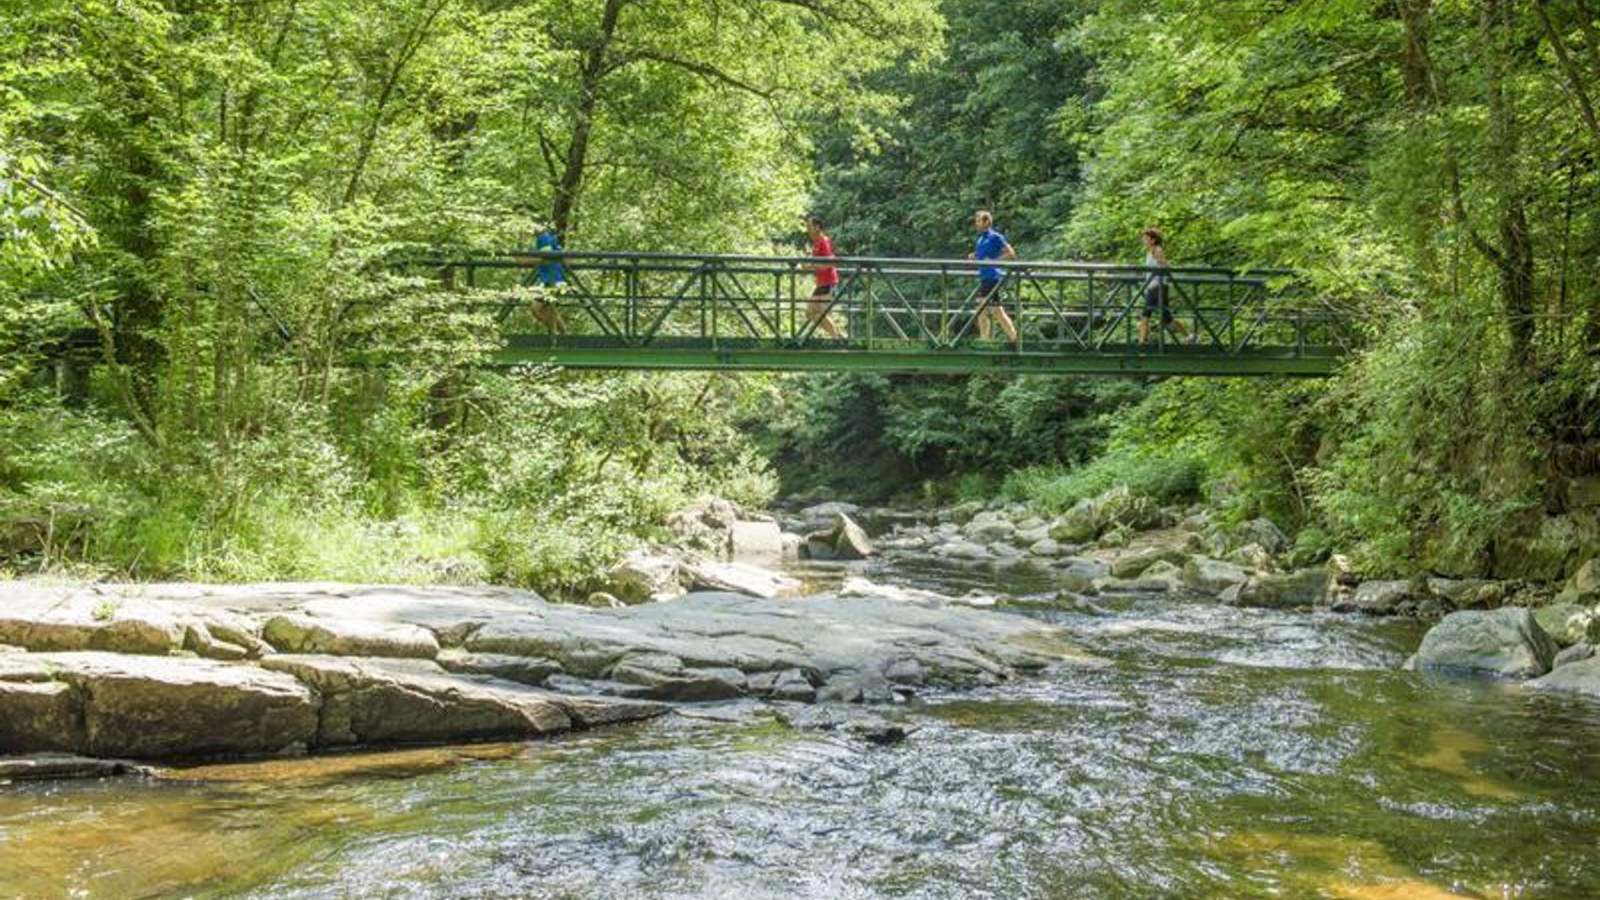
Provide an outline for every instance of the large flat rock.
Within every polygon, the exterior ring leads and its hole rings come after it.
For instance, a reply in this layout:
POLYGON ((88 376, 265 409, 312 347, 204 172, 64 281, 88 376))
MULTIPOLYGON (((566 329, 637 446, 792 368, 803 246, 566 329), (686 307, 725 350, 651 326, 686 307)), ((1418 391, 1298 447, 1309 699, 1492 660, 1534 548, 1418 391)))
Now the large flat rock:
POLYGON ((295 677, 254 667, 192 658, 168 658, 88 651, 74 653, 0 654, 0 752, 60 751, 92 755, 149 758, 200 755, 277 753, 306 747, 315 735, 321 699, 295 677))
POLYGON ((649 718, 665 710, 654 704, 564 697, 554 693, 499 679, 454 675, 430 660, 351 658, 321 655, 277 655, 263 661, 262 667, 291 675, 314 688, 324 700, 315 742, 320 747, 432 742, 548 736, 579 726, 649 718))
POLYGON ((695 670, 737 670, 745 675, 798 670, 819 686, 835 680, 954 685, 1004 680, 1055 663, 1086 664, 1097 662, 1068 643, 1062 632, 1029 619, 940 603, 921 604, 877 597, 768 600, 725 594, 692 594, 670 602, 611 610, 551 606, 538 616, 509 617, 485 624, 466 643, 472 651, 556 659, 567 673, 585 678, 611 678, 620 667, 636 684, 641 668, 698 681, 695 670))
POLYGON ((96 587, 68 588, 46 588, 23 583, 0 584, 0 643, 44 651, 105 650, 126 653, 164 654, 181 646, 185 634, 181 620, 167 609, 136 596, 96 587))
MULTIPOLYGON (((516 590, 312 584, 215 585, 98 585, 82 599, 84 589, 29 585, 23 592, 0 591, 0 615, 15 623, 16 642, 33 651, 78 648, 94 640, 94 622, 84 623, 83 610, 130 610, 173 626, 142 647, 151 653, 183 647, 216 658, 264 657, 267 670, 309 684, 319 699, 336 698, 313 730, 313 745, 434 740, 437 736, 542 734, 565 727, 549 712, 552 706, 577 724, 637 717, 629 709, 600 702, 504 693, 553 687, 622 697, 689 702, 750 695, 784 699, 885 700, 921 685, 959 685, 1007 680, 1052 664, 1085 665, 1097 662, 1071 645, 1059 629, 1026 618, 925 598, 871 596, 780 599, 707 592, 663 602, 612 610, 547 603, 536 595, 516 590), (53 616, 75 622, 65 638, 33 626, 53 616), (410 667, 400 658, 381 664, 376 657, 418 657, 410 667), (274 650, 297 658, 282 662, 274 650), (426 658, 442 659, 448 672, 426 658)), ((49 689, 12 687, 15 705, 29 704, 44 719, 70 715, 75 696, 57 697, 49 689)))

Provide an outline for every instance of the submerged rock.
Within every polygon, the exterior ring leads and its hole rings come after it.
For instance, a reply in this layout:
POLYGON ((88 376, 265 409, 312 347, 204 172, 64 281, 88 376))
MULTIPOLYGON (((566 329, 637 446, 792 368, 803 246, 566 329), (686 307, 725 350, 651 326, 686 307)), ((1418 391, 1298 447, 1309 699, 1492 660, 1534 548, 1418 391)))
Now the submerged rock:
POLYGON ((28 756, 0 757, 0 785, 9 780, 24 780, 100 778, 148 774, 150 769, 125 760, 106 759, 58 753, 43 753, 28 756))
POLYGON ((1536 677, 1550 671, 1557 649, 1553 640, 1540 627, 1529 610, 1522 608, 1504 608, 1490 611, 1467 610, 1449 614, 1427 632, 1412 662, 1415 668, 1453 670, 1485 673, 1514 678, 1536 677))

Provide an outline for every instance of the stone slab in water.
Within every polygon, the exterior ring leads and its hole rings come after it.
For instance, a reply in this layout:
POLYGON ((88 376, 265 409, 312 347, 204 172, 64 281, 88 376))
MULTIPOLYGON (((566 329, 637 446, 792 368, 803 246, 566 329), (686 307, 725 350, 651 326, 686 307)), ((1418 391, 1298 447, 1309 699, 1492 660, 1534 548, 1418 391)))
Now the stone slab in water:
POLYGON ((149 773, 146 768, 124 760, 104 759, 66 754, 44 753, 29 756, 11 757, 0 757, 0 784, 10 780, 100 778, 149 773))

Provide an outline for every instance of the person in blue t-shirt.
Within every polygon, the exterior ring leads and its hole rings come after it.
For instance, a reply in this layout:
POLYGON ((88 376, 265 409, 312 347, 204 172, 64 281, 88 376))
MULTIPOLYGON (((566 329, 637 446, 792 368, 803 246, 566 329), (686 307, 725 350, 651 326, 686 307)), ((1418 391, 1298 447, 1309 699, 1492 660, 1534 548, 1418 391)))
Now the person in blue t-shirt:
MULTIPOLYGON (((979 308, 977 323, 980 339, 989 340, 993 324, 997 322, 1014 347, 1018 342, 1017 330, 1005 307, 999 290, 1004 273, 997 267, 980 267, 978 272, 979 282, 977 293, 979 308)), ((974 251, 966 256, 970 260, 1010 260, 1016 258, 1016 252, 1004 236, 993 228, 992 214, 986 210, 980 210, 975 213, 974 224, 978 234, 974 251)))
MULTIPOLYGON (((566 288, 563 265, 560 258, 542 260, 531 277, 525 273, 521 280, 522 286, 534 288, 534 306, 532 311, 535 318, 548 329, 556 333, 564 333, 567 328, 558 308, 553 305, 551 298, 566 288)), ((562 249, 558 235, 549 227, 540 230, 529 249, 530 253, 558 252, 562 249)), ((523 265, 532 265, 530 260, 523 265)))

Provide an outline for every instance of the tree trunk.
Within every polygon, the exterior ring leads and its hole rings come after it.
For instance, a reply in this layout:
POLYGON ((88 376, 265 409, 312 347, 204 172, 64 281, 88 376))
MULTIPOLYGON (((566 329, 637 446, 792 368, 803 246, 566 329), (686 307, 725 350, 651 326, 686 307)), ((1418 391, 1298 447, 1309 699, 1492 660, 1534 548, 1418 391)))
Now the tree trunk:
POLYGON ((1487 90, 1491 170, 1500 183, 1498 216, 1499 252, 1491 257, 1497 264, 1503 309, 1511 339, 1513 360, 1526 362, 1533 344, 1535 295, 1534 248, 1527 214, 1528 194, 1516 162, 1520 135, 1516 114, 1506 90, 1512 68, 1515 8, 1510 0, 1485 0, 1483 14, 1486 48, 1489 52, 1487 90))
POLYGON ((620 13, 630 0, 606 0, 599 35, 595 43, 584 53, 578 103, 573 130, 564 159, 564 167, 555 190, 551 224, 557 234, 566 235, 571 225, 584 178, 587 152, 594 124, 594 116, 599 100, 601 83, 607 73, 609 49, 617 29, 620 13))

